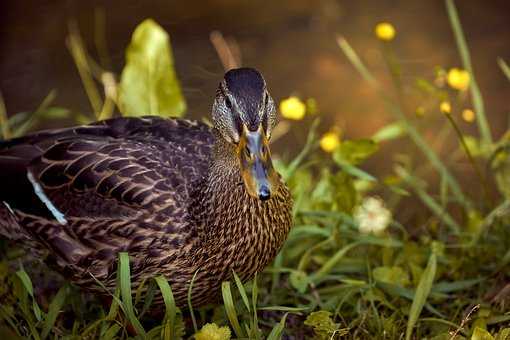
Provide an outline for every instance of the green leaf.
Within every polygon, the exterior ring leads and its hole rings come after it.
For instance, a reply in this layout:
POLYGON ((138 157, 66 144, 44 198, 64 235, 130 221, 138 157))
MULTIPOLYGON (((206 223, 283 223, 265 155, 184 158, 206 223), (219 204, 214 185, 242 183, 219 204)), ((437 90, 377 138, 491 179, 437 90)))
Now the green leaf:
POLYGON ((402 286, 407 286, 410 282, 409 274, 400 267, 398 266, 390 266, 392 267, 384 266, 380 266, 382 267, 377 267, 373 270, 372 274, 375 280, 378 281, 392 284, 402 286))
POLYGON ((414 298, 411 307, 408 320, 405 339, 410 340, 411 338, 413 329, 425 304, 431 290, 434 280, 436 272, 437 266, 437 261, 436 254, 432 253, 429 258, 428 264, 421 277, 420 281, 416 290, 414 298))
POLYGON ((359 140, 349 140, 343 141, 333 155, 333 159, 338 163, 348 162, 350 164, 355 165, 359 164, 368 158, 378 150, 378 144, 374 140, 368 139, 361 139, 359 140))
POLYGON ((322 310, 320 311, 314 312, 307 316, 304 324, 313 328, 316 335, 318 339, 331 339, 336 335, 340 338, 344 335, 346 330, 340 330, 339 325, 334 322, 331 317, 331 313, 327 311, 322 310))
POLYGON ((479 327, 476 327, 473 332, 472 337, 471 335, 471 340, 494 340, 494 338, 488 331, 483 329, 479 327))
POLYGON ((496 336, 495 340, 510 340, 510 328, 505 328, 501 330, 500 330, 496 336))
POLYGON ((390 140, 395 139, 402 137, 406 135, 406 131, 405 126, 399 121, 397 122, 391 123, 385 126, 380 129, 372 136, 372 140, 378 143, 382 141, 390 140))
POLYGON ((186 106, 175 71, 169 36, 153 19, 147 19, 137 26, 133 34, 131 42, 126 53, 126 64, 122 72, 119 88, 119 106, 124 116, 158 115, 165 117, 183 116, 186 106))

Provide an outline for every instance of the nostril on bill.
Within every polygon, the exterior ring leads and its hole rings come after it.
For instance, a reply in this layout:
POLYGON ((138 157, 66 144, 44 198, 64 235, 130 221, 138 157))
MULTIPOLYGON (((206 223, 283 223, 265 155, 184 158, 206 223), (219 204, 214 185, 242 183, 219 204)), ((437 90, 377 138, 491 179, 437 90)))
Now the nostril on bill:
POLYGON ((270 191, 268 187, 266 186, 262 186, 259 190, 259 199, 263 201, 268 200, 270 197, 270 191))

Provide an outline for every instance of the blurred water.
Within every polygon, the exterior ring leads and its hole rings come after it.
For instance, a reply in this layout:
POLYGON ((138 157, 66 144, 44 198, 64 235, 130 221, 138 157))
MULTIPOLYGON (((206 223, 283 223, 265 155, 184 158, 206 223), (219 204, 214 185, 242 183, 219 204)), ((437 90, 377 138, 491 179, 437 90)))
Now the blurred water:
MULTIPOLYGON (((393 44, 404 65, 403 78, 411 83, 416 76, 433 77, 433 66, 461 66, 449 25, 443 1, 367 1, 299 0, 244 2, 229 0, 183 1, 73 1, 69 0, 39 1, 0 2, 0 87, 10 113, 34 109, 52 88, 59 90, 55 105, 68 107, 75 111, 89 112, 90 108, 74 65, 65 45, 68 20, 76 19, 87 46, 95 57, 94 31, 96 10, 102 9, 106 16, 106 33, 112 70, 119 72, 123 67, 124 49, 136 24, 148 17, 154 18, 171 34, 178 73, 185 91, 191 116, 209 114, 214 90, 223 72, 221 64, 209 40, 211 30, 219 30, 239 43, 244 65, 257 67, 263 72, 276 100, 295 92, 305 97, 315 97, 324 116, 324 123, 338 123, 350 137, 367 136, 392 118, 382 109, 382 104, 356 73, 336 45, 335 34, 343 34, 377 75, 389 82, 379 50, 379 43, 373 36, 373 26, 380 21, 391 21, 397 29, 397 38, 393 44)), ((487 109, 495 134, 500 135, 506 127, 510 106, 507 99, 510 92, 510 86, 495 63, 498 55, 510 61, 510 7, 507 1, 483 1, 456 1, 473 56, 474 67, 486 101, 487 109)), ((305 128, 297 124, 288 139, 300 139, 305 128)), ((472 132, 475 127, 464 124, 462 128, 472 132)))

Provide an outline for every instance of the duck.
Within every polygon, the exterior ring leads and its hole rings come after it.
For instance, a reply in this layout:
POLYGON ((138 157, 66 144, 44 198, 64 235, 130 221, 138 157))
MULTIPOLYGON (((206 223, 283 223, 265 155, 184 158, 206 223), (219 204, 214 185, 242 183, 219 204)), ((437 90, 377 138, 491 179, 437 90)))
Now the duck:
POLYGON ((217 88, 212 108, 212 125, 192 120, 151 116, 113 118, 85 125, 44 131, 0 142, 0 235, 24 246, 75 285, 98 294, 115 291, 119 252, 127 252, 130 260, 132 285, 135 290, 146 280, 162 275, 169 281, 177 307, 186 307, 189 290, 193 307, 217 302, 223 282, 231 279, 235 272, 244 283, 251 279, 274 259, 284 243, 292 224, 292 197, 282 177, 273 166, 269 143, 278 119, 274 101, 260 72, 252 68, 237 68, 225 73, 217 88))

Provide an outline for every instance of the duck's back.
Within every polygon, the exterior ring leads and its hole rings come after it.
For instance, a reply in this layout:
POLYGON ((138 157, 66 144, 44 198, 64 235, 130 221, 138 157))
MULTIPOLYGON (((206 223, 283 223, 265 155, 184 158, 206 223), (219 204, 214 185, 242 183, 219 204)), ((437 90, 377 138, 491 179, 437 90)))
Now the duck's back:
POLYGON ((0 202, 5 202, 13 209, 40 216, 53 217, 51 211, 35 190, 38 184, 44 193, 51 197, 51 201, 64 215, 85 216, 115 213, 125 213, 149 204, 153 205, 171 195, 186 200, 191 183, 201 178, 207 170, 214 138, 210 128, 202 123, 185 120, 146 117, 142 118, 117 118, 79 127, 43 132, 0 143, 0 182, 2 186, 0 193, 0 202), (163 196, 154 195, 155 191, 166 192, 163 196))

